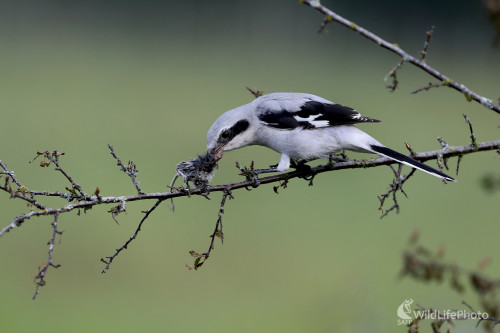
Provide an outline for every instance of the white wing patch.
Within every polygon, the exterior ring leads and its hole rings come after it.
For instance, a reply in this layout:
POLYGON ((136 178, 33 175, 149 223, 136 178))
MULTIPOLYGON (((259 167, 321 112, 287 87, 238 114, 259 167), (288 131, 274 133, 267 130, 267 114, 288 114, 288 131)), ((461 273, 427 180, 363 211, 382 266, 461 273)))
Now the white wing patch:
POLYGON ((327 120, 314 120, 319 117, 323 115, 321 114, 317 114, 319 115, 312 115, 307 118, 299 117, 301 116, 296 115, 292 116, 299 122, 307 122, 317 128, 324 127, 328 127, 329 125, 329 121, 327 120))

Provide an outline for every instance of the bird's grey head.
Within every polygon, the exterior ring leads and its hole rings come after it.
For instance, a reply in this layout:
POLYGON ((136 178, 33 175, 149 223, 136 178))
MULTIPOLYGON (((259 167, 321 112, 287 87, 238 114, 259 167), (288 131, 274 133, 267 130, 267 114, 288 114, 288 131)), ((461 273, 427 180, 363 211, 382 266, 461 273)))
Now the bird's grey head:
POLYGON ((219 117, 210 128, 207 134, 207 149, 208 153, 213 154, 217 160, 221 159, 223 152, 243 147, 252 144, 253 136, 253 132, 251 125, 251 115, 246 109, 247 105, 228 111, 219 117))

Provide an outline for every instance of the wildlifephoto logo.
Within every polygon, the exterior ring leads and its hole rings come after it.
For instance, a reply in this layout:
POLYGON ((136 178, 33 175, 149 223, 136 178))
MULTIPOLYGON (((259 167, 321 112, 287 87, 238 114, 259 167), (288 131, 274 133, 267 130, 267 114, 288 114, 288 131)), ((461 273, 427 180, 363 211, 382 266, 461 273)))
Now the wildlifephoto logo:
POLYGON ((406 299, 398 306, 396 313, 398 318, 397 323, 399 325, 409 325, 413 320, 417 318, 435 320, 459 320, 470 319, 474 320, 485 319, 489 317, 489 314, 485 312, 474 312, 466 310, 455 310, 447 309, 439 311, 437 310, 425 309, 421 307, 418 309, 413 309, 412 305, 415 301, 412 298, 406 299))
POLYGON ((413 299, 407 299, 403 301, 399 307, 398 306, 397 313, 398 317, 402 320, 408 320, 410 321, 414 319, 414 318, 410 316, 412 312, 410 305, 414 302, 413 299))

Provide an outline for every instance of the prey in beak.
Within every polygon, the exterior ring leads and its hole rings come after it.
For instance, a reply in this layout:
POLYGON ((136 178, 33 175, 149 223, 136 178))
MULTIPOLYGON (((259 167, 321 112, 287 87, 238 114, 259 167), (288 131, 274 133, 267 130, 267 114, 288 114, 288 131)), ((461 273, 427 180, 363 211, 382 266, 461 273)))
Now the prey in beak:
MULTIPOLYGON (((222 149, 218 158, 214 154, 208 153, 205 155, 200 155, 196 158, 190 159, 179 163, 176 169, 176 173, 169 187, 170 187, 171 191, 175 190, 180 191, 187 190, 189 196, 191 191, 190 183, 194 185, 196 189, 200 189, 202 195, 209 199, 209 184, 211 181, 217 167, 217 162, 222 156, 222 149), (179 176, 183 178, 186 188, 178 188, 174 187, 176 181, 179 176)), ((171 199, 171 207, 174 211, 173 199, 171 199)))

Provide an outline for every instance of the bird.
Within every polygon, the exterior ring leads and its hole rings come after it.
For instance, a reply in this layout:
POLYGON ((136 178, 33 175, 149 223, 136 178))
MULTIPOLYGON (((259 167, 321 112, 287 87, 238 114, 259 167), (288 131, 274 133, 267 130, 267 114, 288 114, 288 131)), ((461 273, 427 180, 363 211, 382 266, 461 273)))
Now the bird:
POLYGON ((267 147, 281 154, 281 159, 276 167, 268 169, 262 169, 262 172, 283 172, 299 161, 306 162, 318 159, 329 159, 332 154, 347 150, 357 152, 377 154, 406 165, 447 181, 456 180, 442 172, 412 158, 387 147, 354 125, 365 123, 376 123, 381 121, 361 115, 353 108, 332 102, 319 96, 305 93, 276 92, 263 95, 246 104, 223 113, 213 124, 207 132, 207 153, 213 155, 217 162, 223 157, 224 152, 252 145, 258 145, 267 147))

